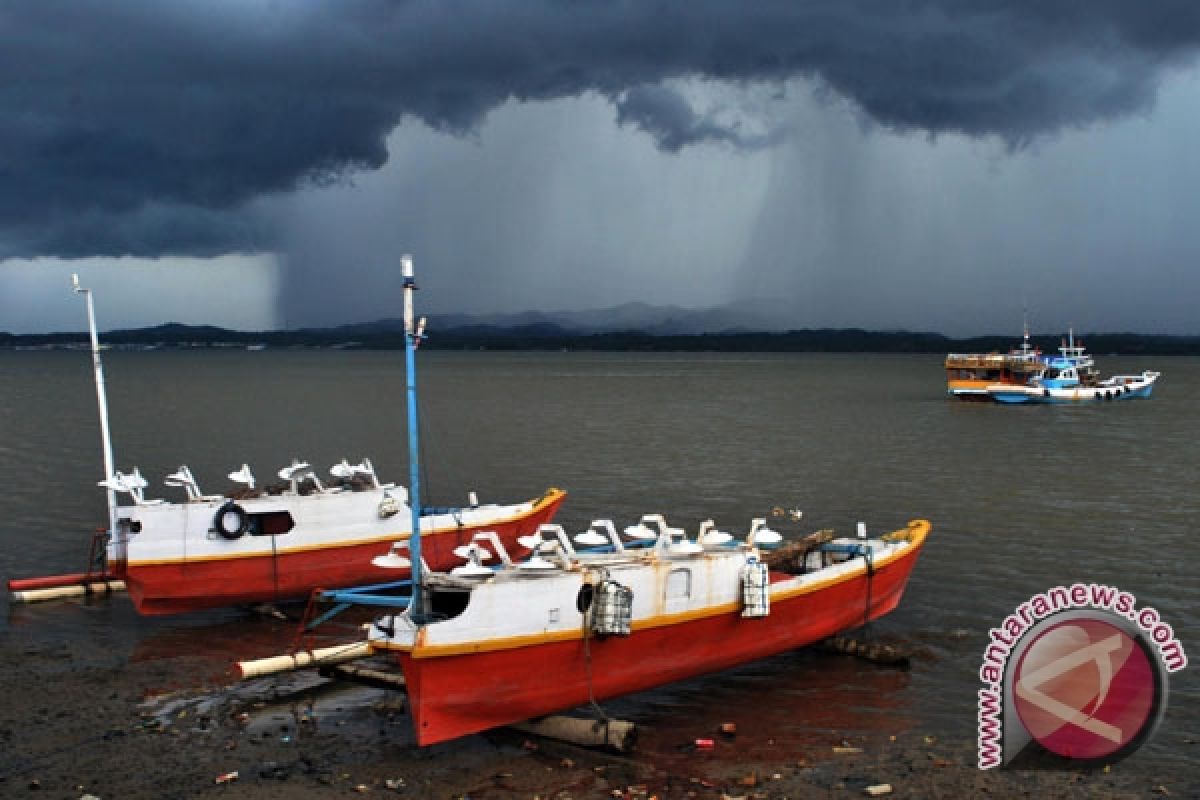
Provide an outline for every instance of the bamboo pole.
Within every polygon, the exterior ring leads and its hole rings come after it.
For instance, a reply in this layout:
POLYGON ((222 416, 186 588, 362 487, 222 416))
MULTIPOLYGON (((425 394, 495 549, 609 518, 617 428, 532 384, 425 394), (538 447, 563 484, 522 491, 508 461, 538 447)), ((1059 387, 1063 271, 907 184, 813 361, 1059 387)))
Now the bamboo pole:
POLYGON ((834 636, 824 641, 825 648, 837 653, 856 656, 865 660, 882 665, 908 668, 910 661, 909 656, 906 652, 891 645, 863 641, 847 636, 834 636))
POLYGON ((107 581, 92 582, 45 588, 14 591, 10 596, 12 603, 30 603, 69 598, 95 594, 104 594, 126 590, 125 581, 117 580, 105 580, 107 581))
POLYGON ((242 679, 249 679, 312 666, 340 663, 366 657, 371 652, 367 641, 353 643, 253 660, 236 662, 235 669, 242 679))

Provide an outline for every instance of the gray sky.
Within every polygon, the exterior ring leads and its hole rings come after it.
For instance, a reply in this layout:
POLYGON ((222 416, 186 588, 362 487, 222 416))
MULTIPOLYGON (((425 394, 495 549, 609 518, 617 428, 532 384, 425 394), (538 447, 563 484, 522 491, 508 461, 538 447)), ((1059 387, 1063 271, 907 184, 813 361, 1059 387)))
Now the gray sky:
POLYGON ((1029 306, 1035 331, 1087 330, 1197 333, 1200 172, 1200 6, 1193 2, 969 2, 561 2, 318 0, 297 4, 244 0, 194 2, 41 0, 0 9, 0 331, 80 330, 81 309, 66 287, 73 270, 96 290, 102 328, 180 321, 246 328, 335 324, 397 315, 399 254, 414 254, 427 312, 590 309, 634 300, 698 307, 741 302, 770 310, 791 327, 905 328, 963 334, 1018 331, 1022 306, 1029 306))

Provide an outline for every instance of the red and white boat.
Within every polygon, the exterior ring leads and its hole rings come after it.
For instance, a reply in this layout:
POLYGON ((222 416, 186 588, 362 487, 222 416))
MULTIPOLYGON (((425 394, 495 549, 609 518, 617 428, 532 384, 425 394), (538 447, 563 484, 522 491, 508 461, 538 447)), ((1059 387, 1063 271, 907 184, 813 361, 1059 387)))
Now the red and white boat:
MULTIPOLYGON (((453 553, 466 562, 448 571, 435 572, 425 557, 422 531, 372 560, 377 566, 411 568, 411 596, 397 598, 382 587, 327 593, 321 600, 389 608, 368 630, 368 649, 395 655, 403 672, 418 744, 427 745, 738 665, 808 644, 861 625, 896 608, 931 525, 915 520, 902 530, 872 539, 860 523, 857 538, 840 539, 818 534, 780 549, 767 564, 762 551, 783 539, 758 518, 741 543, 706 521, 693 539, 658 515, 647 516, 620 535, 610 520, 599 520, 572 542, 560 526, 549 524, 517 542, 533 554, 518 563, 510 556, 506 541, 494 532, 480 532, 453 553), (498 558, 495 569, 483 562, 498 558)), ((409 365, 410 463, 416 464, 418 449, 411 356, 421 332, 412 315, 411 263, 405 262, 405 324, 409 365)))
POLYGON ((608 521, 598 521, 576 539, 590 549, 577 549, 558 525, 543 526, 536 539, 522 542, 535 548, 531 559, 515 564, 498 538, 483 534, 459 553, 468 563, 442 574, 424 571, 409 608, 378 618, 369 631, 370 649, 396 656, 405 678, 418 743, 426 745, 727 668, 816 642, 884 615, 896 608, 931 526, 919 519, 900 531, 869 539, 860 525, 859 538, 811 539, 789 546, 788 569, 769 568, 762 551, 765 540, 780 538, 759 519, 740 544, 706 524, 693 540, 655 515, 626 530, 642 546, 630 546, 608 521), (497 569, 486 566, 493 552, 501 561, 497 569))
MULTIPOLYGON (((338 464, 331 469, 334 480, 327 486, 307 464, 296 464, 279 471, 284 483, 270 491, 240 491, 232 497, 202 495, 186 466, 168 478, 168 485, 183 486, 189 499, 176 503, 144 498, 145 481, 138 472, 116 475, 104 484, 131 496, 134 504, 117 506, 116 536, 109 536, 107 558, 110 575, 123 581, 139 613, 150 615, 181 613, 216 607, 306 599, 314 589, 352 587, 395 579, 396 571, 376 567, 371 560, 381 549, 412 536, 412 516, 405 487, 379 482, 369 461, 358 465, 338 464)), ((423 509, 419 518, 424 557, 433 568, 448 568, 460 562, 452 550, 469 542, 478 530, 496 531, 507 545, 518 548, 517 540, 552 519, 566 493, 552 488, 535 500, 503 505, 473 502, 458 508, 423 509)), ((251 478, 246 467, 232 477, 251 478)))
MULTIPOLYGON (((203 494, 186 465, 165 479, 167 484, 186 491, 183 503, 146 498, 147 481, 135 467, 130 473, 116 472, 109 429, 104 379, 91 294, 75 277, 75 290, 86 298, 106 478, 98 484, 107 490, 108 526, 93 543, 91 572, 8 581, 15 600, 127 588, 138 612, 150 615, 179 613, 211 608, 308 598, 314 590, 352 587, 395 579, 396 571, 376 566, 371 559, 384 546, 414 539, 413 546, 433 568, 449 568, 458 561, 452 552, 482 530, 495 532, 508 547, 519 548, 517 540, 553 518, 566 493, 552 488, 536 499, 509 505, 479 504, 471 492, 469 504, 458 508, 422 508, 403 486, 380 483, 369 460, 354 466, 345 461, 332 467, 330 485, 325 485, 309 464, 295 463, 277 472, 282 483, 261 491, 247 465, 228 476, 244 487, 227 496, 203 494), (133 503, 120 506, 117 495, 127 495, 133 503)), ((423 324, 411 326, 406 346, 411 490, 419 500, 419 474, 416 457, 416 409, 414 353, 422 335, 423 324)), ((404 257, 406 314, 411 319, 412 263, 404 257)))

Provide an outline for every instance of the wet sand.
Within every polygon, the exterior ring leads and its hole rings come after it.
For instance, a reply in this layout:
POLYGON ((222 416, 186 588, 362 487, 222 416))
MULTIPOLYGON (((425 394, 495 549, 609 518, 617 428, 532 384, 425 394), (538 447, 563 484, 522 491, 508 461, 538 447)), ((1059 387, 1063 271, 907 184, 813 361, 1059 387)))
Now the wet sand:
POLYGON ((100 798, 106 800, 149 798, 316 798, 369 795, 427 798, 748 798, 867 797, 866 787, 890 783, 892 797, 1200 797, 1200 783, 1195 776, 1165 775, 1148 782, 1144 774, 1114 766, 1111 771, 1006 770, 982 772, 976 768, 974 740, 942 741, 919 730, 861 735, 817 734, 803 742, 774 740, 770 717, 739 718, 735 735, 723 735, 714 721, 737 713, 717 710, 669 725, 643 725, 640 744, 630 756, 598 752, 502 730, 428 748, 415 747, 402 694, 323 681, 309 673, 236 685, 213 673, 213 662, 184 656, 132 662, 122 653, 79 653, 64 643, 50 643, 12 631, 0 634, 0 667, 5 683, 0 713, 0 797, 100 798), (696 738, 713 738, 713 750, 696 750, 696 738))

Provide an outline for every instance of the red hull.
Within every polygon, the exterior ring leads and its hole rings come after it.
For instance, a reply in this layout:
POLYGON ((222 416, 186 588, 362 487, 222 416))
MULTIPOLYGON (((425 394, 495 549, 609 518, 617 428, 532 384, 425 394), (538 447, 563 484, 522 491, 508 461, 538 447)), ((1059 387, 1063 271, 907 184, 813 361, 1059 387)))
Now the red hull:
MULTIPOLYGON (((407 579, 409 571, 375 567, 370 561, 385 551, 377 541, 262 557, 194 560, 166 564, 128 565, 124 577, 130 597, 141 615, 164 615, 231 606, 307 598, 315 588, 334 589, 407 579)), ((517 537, 535 532, 540 524, 550 522, 565 496, 564 492, 551 492, 525 516, 501 523, 421 535, 422 556, 433 570, 445 570, 462 562, 452 551, 467 542, 480 530, 495 530, 511 553, 526 552, 516 542, 517 537)))
MULTIPOLYGON (((407 684, 418 743, 427 745, 586 704, 589 700, 588 678, 591 674, 591 697, 602 700, 718 671, 800 647, 863 624, 868 581, 863 575, 773 603, 769 617, 744 620, 737 611, 675 624, 634 630, 633 635, 589 639, 590 667, 582 640, 543 643, 512 649, 441 657, 413 658, 409 651, 397 652, 407 684)), ((870 619, 877 618, 895 609, 919 554, 919 547, 878 569, 872 578, 870 619)))

